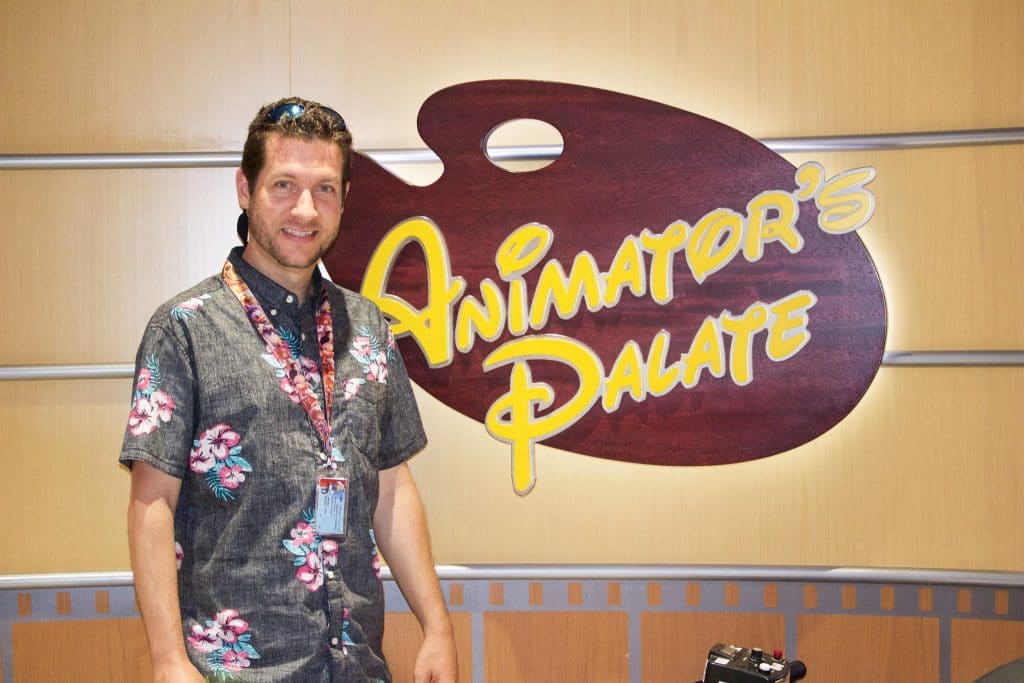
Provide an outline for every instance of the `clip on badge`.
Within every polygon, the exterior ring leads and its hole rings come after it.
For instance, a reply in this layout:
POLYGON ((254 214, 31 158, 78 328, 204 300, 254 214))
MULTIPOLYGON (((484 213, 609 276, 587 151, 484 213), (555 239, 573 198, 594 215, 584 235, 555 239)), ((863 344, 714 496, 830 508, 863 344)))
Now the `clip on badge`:
POLYGON ((340 478, 320 477, 318 481, 314 524, 316 533, 322 536, 345 536, 347 520, 347 479, 340 478))

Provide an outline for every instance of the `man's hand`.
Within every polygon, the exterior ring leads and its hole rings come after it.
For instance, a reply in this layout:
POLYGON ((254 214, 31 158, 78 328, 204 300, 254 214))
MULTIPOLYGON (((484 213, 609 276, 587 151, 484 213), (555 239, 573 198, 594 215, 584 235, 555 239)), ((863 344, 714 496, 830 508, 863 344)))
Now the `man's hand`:
POLYGON ((457 683, 458 677, 457 654, 453 635, 450 629, 447 633, 426 635, 417 657, 414 669, 414 683, 457 683))
POLYGON ((403 464, 379 473, 380 493, 377 509, 374 516, 374 528, 378 545, 398 585, 419 622, 424 634, 424 640, 414 665, 414 683, 454 683, 457 679, 457 660, 452 626, 435 569, 431 551, 424 510, 414 481, 407 465, 403 464))

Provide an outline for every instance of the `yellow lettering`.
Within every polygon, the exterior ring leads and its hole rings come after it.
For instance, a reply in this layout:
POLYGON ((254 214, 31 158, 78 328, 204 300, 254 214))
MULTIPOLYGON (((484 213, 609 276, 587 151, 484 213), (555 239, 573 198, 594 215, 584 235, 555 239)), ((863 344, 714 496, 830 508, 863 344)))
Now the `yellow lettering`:
POLYGON ((651 297, 656 303, 665 304, 671 301, 673 297, 673 277, 674 255, 684 247, 691 227, 685 221, 675 221, 666 227, 662 233, 655 235, 647 229, 643 230, 640 236, 640 240, 644 250, 652 254, 652 262, 650 270, 650 285, 651 297))
POLYGON ((725 360, 721 334, 717 319, 709 317, 705 319, 694 338, 689 351, 681 357, 683 368, 683 385, 687 388, 692 388, 698 383, 702 371, 706 368, 715 377, 723 377, 725 370, 725 360))
POLYGON ((752 346, 753 336, 765 327, 768 321, 768 309, 766 305, 760 302, 756 302, 747 308, 745 312, 739 317, 732 316, 727 310, 720 317, 720 324, 723 331, 732 337, 729 356, 729 364, 730 376, 734 383, 740 386, 748 385, 752 378, 752 346))
POLYGON ((451 325, 451 309, 464 290, 466 283, 463 277, 452 277, 449 257, 445 242, 438 226, 428 219, 418 217, 403 221, 390 230, 380 242, 372 255, 364 276, 361 293, 376 303, 386 315, 392 319, 392 330, 395 335, 411 334, 421 349, 430 367, 434 368, 446 366, 453 360, 451 325), (426 264, 428 304, 422 309, 417 309, 400 297, 385 293, 395 259, 410 242, 417 242, 423 250, 426 264))
POLYGON ((520 276, 509 283, 509 289, 508 310, 507 315, 509 332, 515 336, 522 336, 528 329, 527 304, 528 296, 526 282, 520 276))
POLYGON ((579 252, 574 260, 568 278, 558 260, 548 261, 542 269, 537 284, 530 310, 530 327, 538 330, 546 326, 552 305, 560 318, 569 319, 576 315, 582 299, 586 300, 588 311, 598 311, 602 306, 602 285, 597 264, 590 252, 579 252))
POLYGON ((485 278, 479 286, 484 302, 483 304, 473 296, 467 295, 460 301, 456 321, 455 345, 460 352, 467 353, 472 349, 475 335, 487 341, 494 341, 499 337, 505 322, 505 302, 497 285, 489 278, 485 278))
POLYGON ((488 410, 485 419, 485 427, 496 438, 513 446, 512 474, 514 489, 519 495, 526 495, 535 484, 534 443, 559 433, 570 426, 590 409, 599 397, 604 371, 599 357, 583 343, 556 335, 535 335, 512 340, 500 346, 483 360, 483 368, 485 372, 509 363, 513 364, 509 391, 497 399, 488 410), (575 395, 559 407, 541 416, 536 413, 553 405, 554 391, 547 383, 533 383, 529 368, 529 359, 544 359, 562 362, 575 370, 580 384, 575 395))
POLYGON ((647 359, 646 372, 646 383, 648 394, 655 396, 661 396, 669 392, 678 381, 679 373, 679 363, 674 363, 666 369, 664 365, 667 355, 667 350, 671 340, 670 334, 662 328, 657 334, 652 342, 647 359))
POLYGON ((642 297, 646 292, 646 274, 644 266, 644 260, 636 236, 629 235, 621 244, 605 277, 605 285, 604 302, 605 306, 610 308, 616 306, 619 302, 623 288, 627 286, 635 297, 642 297))
POLYGON ((747 206, 748 221, 744 247, 744 255, 747 260, 753 262, 759 260, 763 254, 763 243, 781 241, 789 252, 795 254, 803 247, 804 241, 795 226, 799 213, 797 204, 791 194, 776 190, 763 192, 752 199, 747 206), (769 212, 774 212, 774 217, 768 218, 769 212))
POLYGON ((876 171, 870 167, 863 167, 846 171, 826 180, 824 168, 816 162, 807 162, 798 168, 795 177, 799 187, 795 195, 801 202, 813 198, 819 210, 818 225, 825 232, 836 235, 854 231, 866 224, 873 214, 874 208, 874 195, 864 187, 876 177, 876 171))
POLYGON ((743 218, 737 212, 727 209, 716 209, 703 217, 696 225, 688 240, 686 250, 686 258, 692 274, 697 282, 701 283, 709 276, 727 265, 733 258, 739 249, 742 238, 743 218))
POLYGON ((635 341, 629 341, 620 352, 605 383, 602 406, 606 413, 611 413, 617 410, 620 404, 623 392, 628 391, 636 403, 643 401, 645 394, 643 384, 644 369, 639 347, 635 341))
POLYGON ((514 230, 502 243, 496 251, 495 261, 500 277, 507 282, 528 271, 545 256, 550 247, 553 240, 553 233, 547 226, 537 223, 527 223, 514 230))
POLYGON ((807 344, 811 336, 807 328, 809 318, 806 310, 814 306, 817 300, 816 296, 808 290, 800 290, 769 305, 768 338, 766 342, 766 355, 774 361, 782 361, 792 357, 807 344))
POLYGON ((828 180, 815 200, 820 210, 818 220, 819 228, 832 235, 844 234, 858 229, 867 223, 874 211, 874 195, 863 186, 875 178, 876 173, 873 168, 865 167, 844 172, 828 180))
POLYGON ((798 189, 795 193, 796 198, 800 201, 806 201, 816 196, 825 180, 825 172, 823 166, 816 162, 806 162, 799 167, 795 174, 795 179, 798 185, 798 189))

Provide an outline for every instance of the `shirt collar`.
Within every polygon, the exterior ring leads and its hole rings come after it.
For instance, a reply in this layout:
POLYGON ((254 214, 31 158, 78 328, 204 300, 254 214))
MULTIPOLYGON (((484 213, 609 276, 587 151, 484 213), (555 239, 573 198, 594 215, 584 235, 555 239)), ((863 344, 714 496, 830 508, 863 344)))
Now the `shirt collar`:
MULTIPOLYGON (((298 295, 281 286, 258 270, 243 258, 244 247, 238 246, 231 250, 228 259, 262 306, 268 310, 273 309, 294 311, 298 309, 298 295)), ((318 267, 313 272, 309 297, 307 301, 307 306, 315 307, 319 305, 319 300, 323 285, 323 279, 318 267)))

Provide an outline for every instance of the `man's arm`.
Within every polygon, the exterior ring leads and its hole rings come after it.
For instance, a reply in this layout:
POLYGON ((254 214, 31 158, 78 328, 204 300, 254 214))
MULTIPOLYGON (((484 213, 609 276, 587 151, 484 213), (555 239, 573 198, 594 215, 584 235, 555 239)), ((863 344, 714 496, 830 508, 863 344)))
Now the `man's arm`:
POLYGON ((189 661, 184 645, 177 587, 177 575, 174 544, 174 514, 182 481, 144 462, 134 462, 131 474, 131 490, 128 511, 128 539, 137 601, 145 624, 156 682, 202 681, 203 677, 189 661))
POLYGON ((458 677, 457 659, 452 626, 434 566, 424 511, 417 488, 407 463, 379 472, 380 494, 374 520, 375 539, 393 575, 420 624, 424 634, 424 641, 417 658, 414 670, 414 683, 454 683, 458 677))

